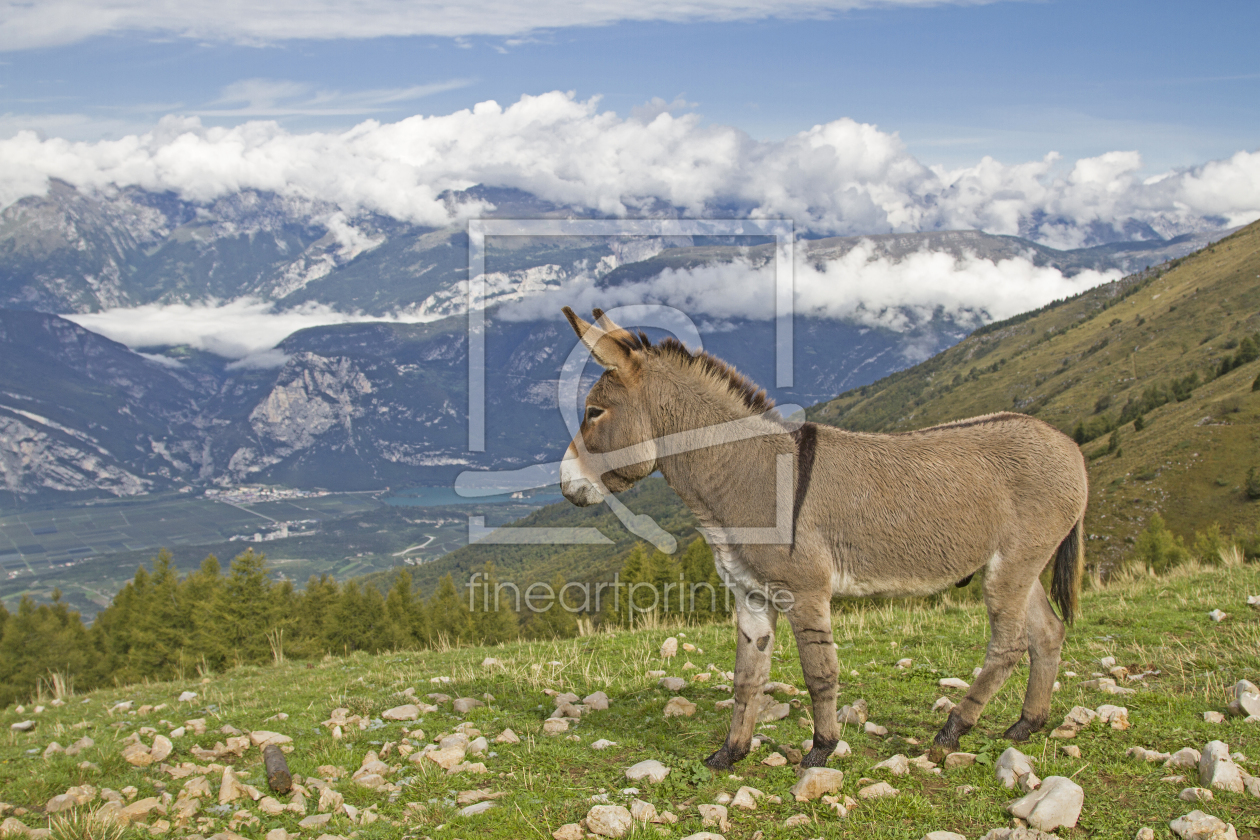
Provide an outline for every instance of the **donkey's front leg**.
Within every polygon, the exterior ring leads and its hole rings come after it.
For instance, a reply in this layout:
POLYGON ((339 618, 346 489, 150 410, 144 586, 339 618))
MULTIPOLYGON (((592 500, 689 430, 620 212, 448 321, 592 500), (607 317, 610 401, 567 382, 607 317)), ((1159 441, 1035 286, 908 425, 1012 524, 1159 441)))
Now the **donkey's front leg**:
POLYGON ((710 768, 722 770, 731 768, 734 763, 748 755, 751 740, 761 708, 761 695, 769 676, 774 643, 774 632, 778 611, 758 592, 746 597, 743 593, 737 593, 737 643, 734 685, 734 705, 730 730, 723 746, 705 760, 710 768))
POLYGON ((814 723, 813 746, 800 764, 804 767, 824 766, 838 744, 840 731, 836 713, 838 667, 830 617, 829 591, 809 598, 799 597, 787 614, 795 636, 804 676, 811 698, 814 723))

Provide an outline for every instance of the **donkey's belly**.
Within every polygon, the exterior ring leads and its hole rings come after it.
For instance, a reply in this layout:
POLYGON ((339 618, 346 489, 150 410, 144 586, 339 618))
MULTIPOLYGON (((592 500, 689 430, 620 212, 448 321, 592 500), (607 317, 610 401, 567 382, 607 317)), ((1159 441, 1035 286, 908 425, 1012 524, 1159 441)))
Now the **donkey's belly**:
MULTIPOLYGON (((976 569, 938 569, 935 573, 920 569, 912 574, 884 574, 868 571, 857 573, 846 567, 838 565, 833 569, 831 583, 833 597, 911 597, 932 595, 961 580, 973 573, 976 569)), ((1000 560, 995 554, 990 563, 1000 560)))

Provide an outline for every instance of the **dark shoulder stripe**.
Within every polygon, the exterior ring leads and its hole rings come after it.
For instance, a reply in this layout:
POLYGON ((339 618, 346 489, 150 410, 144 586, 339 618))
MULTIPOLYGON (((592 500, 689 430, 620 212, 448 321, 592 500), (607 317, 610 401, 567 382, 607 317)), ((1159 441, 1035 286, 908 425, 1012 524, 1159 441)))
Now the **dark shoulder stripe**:
POLYGON ((817 428, 815 424, 806 422, 792 433, 797 452, 797 471, 792 521, 792 538, 794 543, 798 518, 811 481, 817 446, 817 428))

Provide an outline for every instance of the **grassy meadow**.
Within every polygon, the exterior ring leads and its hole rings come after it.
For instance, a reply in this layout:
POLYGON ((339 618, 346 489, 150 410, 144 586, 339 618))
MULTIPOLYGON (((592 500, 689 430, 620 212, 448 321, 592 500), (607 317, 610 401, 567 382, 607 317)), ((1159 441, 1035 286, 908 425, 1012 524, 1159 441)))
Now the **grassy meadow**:
MULTIPOLYGON (((710 773, 700 762, 723 740, 730 713, 714 704, 730 696, 723 673, 734 667, 734 632, 730 623, 603 632, 566 640, 289 662, 64 696, 0 713, 0 810, 31 828, 50 827, 44 804, 74 784, 129 793, 137 800, 178 794, 191 777, 176 779, 157 764, 137 769, 122 759, 123 740, 139 731, 144 745, 189 719, 205 718, 206 734, 177 736, 165 767, 191 761, 210 782, 211 795, 192 819, 165 827, 156 813, 124 830, 126 837, 214 835, 223 831, 254 839, 282 827, 291 836, 381 838, 549 838, 558 827, 583 819, 597 794, 628 808, 634 795, 679 817, 675 825, 636 824, 629 837, 684 837, 704 829, 697 807, 747 784, 783 801, 760 800, 755 812, 732 807, 726 838, 921 838, 931 830, 951 830, 972 839, 1013 822, 1002 807, 1016 796, 997 782, 990 764, 1007 745, 999 735, 1019 714, 1027 664, 1014 674, 961 745, 981 758, 975 766, 892 776, 871 766, 894 755, 921 756, 945 715, 931 710, 939 695, 961 700, 961 691, 937 687, 941 677, 971 678, 989 638, 984 607, 950 592, 934 599, 889 603, 849 602, 837 607, 833 622, 841 667, 840 703, 866 698, 872 721, 889 729, 884 738, 846 727, 851 754, 828 765, 844 771, 843 794, 854 797, 866 778, 891 782, 901 792, 892 798, 862 801, 842 819, 820 801, 798 804, 787 791, 795 780, 794 767, 762 764, 779 744, 798 748, 810 734, 810 709, 791 633, 780 621, 771 679, 800 689, 775 695, 792 706, 788 717, 758 727, 768 742, 729 773, 710 773), (196 759, 190 750, 226 741, 223 726, 278 732, 293 738, 288 765, 310 790, 307 814, 317 813, 320 794, 309 781, 340 767, 345 776, 331 783, 348 804, 379 818, 336 815, 322 828, 300 830, 296 812, 270 817, 247 798, 219 807, 217 795, 224 765, 268 795, 259 748, 223 759, 196 759), (467 722, 489 739, 489 753, 467 759, 484 763, 487 772, 449 775, 428 759, 414 762, 399 755, 399 744, 419 747, 467 722), (608 693, 610 709, 586 712, 564 735, 543 734, 543 723, 555 706, 548 692, 608 693), (459 716, 447 701, 415 722, 384 722, 381 712, 433 692, 485 700, 486 705, 459 716), (396 791, 370 790, 349 779, 372 750, 382 756, 396 791), (698 707, 693 717, 663 717, 668 692, 650 671, 688 679, 681 693, 698 707), (672 770, 661 784, 626 781, 624 770, 644 759, 658 759, 672 770), (463 817, 458 794, 479 789, 502 794, 486 812, 463 817), (366 718, 366 730, 350 724, 339 739, 323 723, 337 707, 366 718), (85 735, 96 743, 76 756, 42 754, 53 740, 65 747, 85 735), (663 661, 659 647, 671 635, 697 649, 663 661), (519 734, 520 744, 495 743, 506 727, 519 734), (12 732, 11 723, 34 719, 31 732, 12 732), (809 821, 787 829, 783 822, 799 813, 809 821), (616 742, 606 750, 591 749, 598 738, 616 742), (193 701, 177 701, 185 690, 198 693, 193 701), (131 711, 110 709, 131 700, 131 711)), ((1247 757, 1243 769, 1260 774, 1260 726, 1237 718, 1205 723, 1203 712, 1225 710, 1228 689, 1242 677, 1260 683, 1260 609, 1247 606, 1246 596, 1260 594, 1260 565, 1201 568, 1192 562, 1159 579, 1133 571, 1083 593, 1083 615, 1069 632, 1049 729, 1073 706, 1127 706, 1131 728, 1120 732, 1097 721, 1071 741, 1049 739, 1043 731, 1022 747, 1040 776, 1068 775, 1085 789, 1079 826, 1055 832, 1062 838, 1132 838, 1144 825, 1169 838, 1169 821, 1198 807, 1235 825, 1239 838, 1260 838, 1260 799, 1217 790, 1213 803, 1191 805, 1176 794, 1199 783, 1193 771, 1174 771, 1125 756, 1131 745, 1170 753, 1219 738, 1247 757), (1107 655, 1145 678, 1127 683, 1137 693, 1119 698, 1083 687, 1107 655), (1220 623, 1207 616, 1215 608, 1228 614, 1220 623), (1063 752, 1068 744, 1080 747, 1080 759, 1063 752), (1162 780, 1180 772, 1185 782, 1162 780)), ((86 836, 60 824, 70 811, 51 817, 56 836, 86 836)))

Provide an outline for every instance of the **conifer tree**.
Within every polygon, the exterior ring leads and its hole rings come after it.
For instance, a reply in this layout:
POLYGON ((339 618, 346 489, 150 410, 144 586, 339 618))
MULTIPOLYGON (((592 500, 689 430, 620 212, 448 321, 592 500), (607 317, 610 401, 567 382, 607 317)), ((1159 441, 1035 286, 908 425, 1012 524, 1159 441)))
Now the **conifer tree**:
POLYGON ((519 635, 517 615, 512 609, 514 605, 511 597, 503 597, 510 593, 498 593, 498 582, 492 562, 487 561, 484 565, 478 587, 473 587, 473 613, 474 643, 491 645, 513 640, 519 635))
POLYGON ((409 572, 403 569, 396 574, 394 582, 385 598, 385 615, 386 635, 389 647, 396 650, 411 649, 417 647, 419 641, 415 634, 413 604, 412 580, 409 572))
POLYGON ((439 581, 438 586, 430 600, 429 609, 432 645, 440 638, 444 638, 451 644, 468 640, 472 635, 471 613, 469 609, 466 593, 460 592, 455 586, 452 575, 449 573, 439 581))
POLYGON ((267 631, 272 629, 277 619, 271 594, 272 582, 267 578, 265 555, 255 553, 251 548, 233 560, 212 607, 212 612, 215 635, 213 645, 202 650, 211 663, 232 665, 267 661, 270 657, 270 647, 266 638, 267 631))

